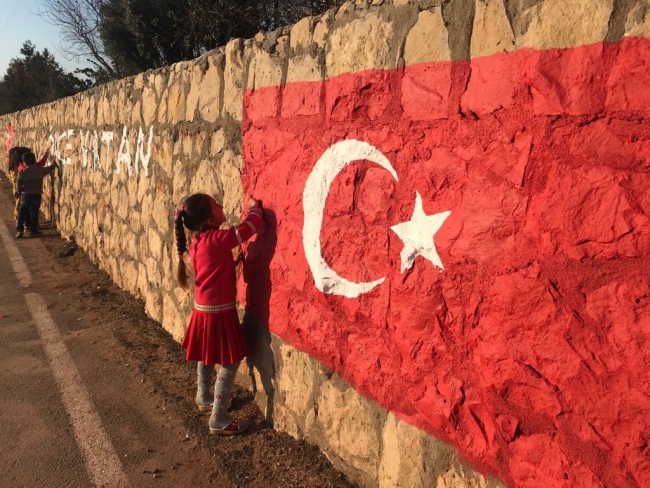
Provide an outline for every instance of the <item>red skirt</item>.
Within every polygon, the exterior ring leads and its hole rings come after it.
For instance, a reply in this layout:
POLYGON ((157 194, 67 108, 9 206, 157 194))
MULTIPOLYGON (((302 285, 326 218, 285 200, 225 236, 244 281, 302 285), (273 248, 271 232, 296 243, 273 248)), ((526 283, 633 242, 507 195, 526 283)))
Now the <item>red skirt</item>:
POLYGON ((215 364, 228 365, 239 362, 248 355, 248 349, 236 309, 217 312, 204 312, 193 309, 189 325, 181 347, 186 350, 186 359, 192 361, 201 361, 205 364, 210 366, 215 364))

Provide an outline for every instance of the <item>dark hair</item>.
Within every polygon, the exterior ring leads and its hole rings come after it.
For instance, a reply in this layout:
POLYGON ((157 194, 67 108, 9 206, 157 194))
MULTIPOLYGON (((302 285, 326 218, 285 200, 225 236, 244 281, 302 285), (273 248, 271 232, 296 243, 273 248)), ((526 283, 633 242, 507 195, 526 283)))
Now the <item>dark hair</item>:
POLYGON ((187 270, 184 262, 182 258, 187 249, 187 239, 184 227, 192 231, 202 231, 207 221, 212 215, 211 197, 206 194, 194 194, 187 198, 179 208, 175 214, 175 228, 176 242, 179 259, 177 271, 177 278, 180 285, 186 289, 188 288, 187 279, 187 270))
POLYGON ((8 169, 11 171, 16 171, 18 167, 22 161, 22 155, 31 151, 28 148, 19 146, 17 146, 10 149, 8 153, 8 169))
POLYGON ((27 166, 31 166, 35 164, 36 162, 36 156, 31 152, 27 152, 22 155, 22 159, 23 163, 27 166))

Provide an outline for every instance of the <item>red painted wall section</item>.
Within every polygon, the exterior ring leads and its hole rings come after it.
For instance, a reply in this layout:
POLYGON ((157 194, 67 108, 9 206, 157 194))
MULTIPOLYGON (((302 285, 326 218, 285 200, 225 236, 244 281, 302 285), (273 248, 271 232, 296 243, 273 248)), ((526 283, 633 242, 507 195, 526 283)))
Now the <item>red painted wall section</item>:
POLYGON ((5 129, 5 149, 7 152, 14 147, 15 143, 15 129, 13 125, 9 124, 8 124, 5 129))
POLYGON ((246 93, 243 132, 246 192, 264 200, 270 222, 249 250, 249 270, 268 268, 268 279, 250 283, 248 307, 278 336, 313 356, 351 382, 356 389, 414 425, 455 445, 475 466, 514 487, 648 487, 650 479, 650 39, 627 38, 621 42, 547 51, 521 50, 463 62, 417 65, 394 71, 370 71, 332 78, 320 83, 299 83, 246 93), (323 259, 337 274, 354 283, 385 278, 385 282, 354 299, 318 291, 303 248, 303 190, 316 162, 334 143, 352 139, 368 142, 387 157, 399 179, 374 162, 359 160, 340 171, 328 191, 320 237, 323 259), (400 273, 402 241, 390 227, 411 219, 418 191, 425 215, 452 212, 433 237, 444 271, 419 255, 412 268, 400 273))

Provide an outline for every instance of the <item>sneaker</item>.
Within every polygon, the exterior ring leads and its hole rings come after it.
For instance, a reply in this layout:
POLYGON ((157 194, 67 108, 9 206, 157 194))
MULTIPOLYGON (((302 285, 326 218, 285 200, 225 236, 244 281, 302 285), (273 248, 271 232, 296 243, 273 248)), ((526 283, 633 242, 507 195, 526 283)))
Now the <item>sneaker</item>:
POLYGON ((29 234, 30 237, 35 237, 40 236, 44 233, 41 231, 30 231, 29 234))
POLYGON ((14 236, 17 238, 22 238, 23 236, 23 231, 17 231, 16 235, 14 236))
POLYGON ((238 422, 234 421, 222 428, 214 428, 210 425, 210 435, 237 435, 243 433, 249 427, 250 423, 247 419, 243 419, 238 422))

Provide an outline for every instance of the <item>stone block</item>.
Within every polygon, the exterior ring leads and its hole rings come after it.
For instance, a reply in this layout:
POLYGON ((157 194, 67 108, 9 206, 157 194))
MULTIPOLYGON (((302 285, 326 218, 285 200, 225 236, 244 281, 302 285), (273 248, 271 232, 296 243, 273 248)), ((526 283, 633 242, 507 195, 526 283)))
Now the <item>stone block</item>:
POLYGON ((311 20, 310 16, 302 19, 298 22, 291 28, 290 35, 290 47, 295 50, 297 48, 306 48, 310 44, 311 40, 310 29, 311 24, 311 20))
POLYGON ((377 479, 379 464, 380 441, 378 420, 370 414, 369 402, 352 389, 341 391, 331 382, 325 382, 321 388, 320 396, 318 400, 318 412, 317 421, 327 442, 333 451, 348 464, 361 471, 372 479, 377 479))
POLYGON ((224 112, 237 121, 241 121, 242 117, 242 108, 243 92, 245 88, 244 71, 243 44, 241 39, 234 39, 227 44, 225 48, 224 90, 224 112))
POLYGON ((188 195, 196 193, 205 193, 214 196, 219 201, 221 197, 222 193, 219 182, 215 161, 204 159, 199 162, 198 168, 192 176, 189 188, 188 195))
POLYGON ((387 69, 395 67, 395 57, 391 55, 394 31, 393 24, 385 20, 376 12, 367 13, 363 18, 356 19, 332 31, 329 38, 330 49, 326 56, 327 75, 331 77, 344 73, 354 73, 369 69, 387 69))
POLYGON ((128 121, 127 119, 127 124, 136 125, 141 125, 142 123, 141 108, 142 110, 140 98, 134 102, 130 111, 130 117, 128 121))
POLYGON ((121 270, 122 278, 123 285, 126 290, 132 293, 136 290, 137 285, 138 273, 138 269, 136 265, 136 262, 131 259, 122 259, 120 266, 121 270))
POLYGON ((148 293, 149 288, 147 278, 146 271, 146 267, 140 259, 138 267, 138 274, 136 288, 137 286, 137 294, 140 298, 144 298, 148 293))
POLYGON ((243 161, 241 154, 235 154, 231 149, 226 149, 222 157, 218 170, 219 182, 223 192, 223 205, 226 215, 234 215, 239 216, 242 211, 242 203, 244 199, 244 192, 241 177, 241 168, 243 161))
POLYGON ((312 36, 312 41, 316 43, 320 48, 324 48, 329 31, 332 23, 334 19, 334 15, 331 10, 322 15, 319 21, 315 26, 312 36))
POLYGON ((200 150, 200 145, 198 140, 198 135, 194 133, 186 132, 181 134, 182 148, 182 153, 184 157, 183 159, 191 162, 194 154, 197 149, 200 150))
POLYGON ((442 14, 441 8, 436 8, 431 11, 425 10, 419 13, 417 22, 410 31, 407 36, 404 51, 404 61, 407 66, 419 63, 442 61, 447 61, 451 59, 451 53, 448 40, 448 34, 442 14))
POLYGON ((471 41, 470 54, 472 58, 483 56, 488 56, 495 53, 505 51, 514 51, 516 48, 515 37, 506 13, 505 5, 503 0, 476 0, 474 20, 471 41))
POLYGON ((625 25, 625 35, 627 36, 650 37, 650 3, 646 1, 640 1, 633 6, 628 13, 625 25))
POLYGON ((310 358, 305 354, 290 346, 284 344, 280 346, 281 370, 277 377, 276 382, 277 388, 284 398, 284 403, 287 408, 296 414, 298 418, 304 418, 309 410, 313 409, 314 401, 314 387, 316 383, 316 376, 310 358))
POLYGON ((483 477, 477 474, 457 463, 450 466, 448 470, 444 473, 439 475, 434 486, 437 488, 488 488, 488 483, 483 477))
POLYGON ((158 107, 157 97, 153 86, 149 82, 143 87, 142 94, 142 121, 145 126, 150 126, 155 120, 158 107))
POLYGON ((158 191, 154 200, 153 199, 152 213, 152 217, 159 231, 163 234, 168 234, 171 230, 170 224, 171 220, 171 215, 173 210, 173 206, 170 193, 163 191, 158 191))
POLYGON ((278 85, 282 82, 283 68, 285 60, 274 54, 270 54, 254 45, 251 49, 251 60, 249 66, 248 79, 247 86, 256 90, 265 87, 278 85))
POLYGON ((117 214, 122 221, 126 220, 130 212, 132 211, 129 202, 128 194, 124 186, 120 186, 117 190, 116 194, 117 196, 117 200, 113 202, 113 208, 117 210, 117 214))
POLYGON ((527 47, 542 50, 556 48, 569 48, 596 43, 604 40, 607 34, 614 0, 573 0, 569 2, 562 0, 546 0, 522 12, 523 24, 527 26, 522 34, 516 36, 517 47, 527 47))
POLYGON ((202 119, 208 122, 214 122, 219 118, 221 110, 220 102, 221 98, 221 89, 223 85, 223 79, 222 81, 223 72, 215 63, 214 57, 208 57, 208 68, 201 81, 201 85, 199 90, 198 107, 198 111, 202 119))
POLYGON ((147 230, 148 240, 148 246, 149 254, 159 261, 162 257, 163 243, 161 238, 157 231, 151 228, 147 230))
POLYGON ((185 92, 185 83, 180 80, 184 81, 185 77, 178 76, 175 83, 174 83, 169 87, 167 95, 167 112, 164 117, 162 113, 159 113, 159 121, 164 123, 175 124, 184 120, 186 113, 186 104, 187 100, 185 92))
POLYGON ((173 188, 171 198, 175 205, 176 204, 189 195, 187 191, 189 186, 190 178, 190 172, 192 172, 192 168, 181 160, 178 160, 174 165, 173 188))
POLYGON ((156 288, 150 286, 148 292, 145 297, 145 311, 148 316, 162 324, 163 313, 162 310, 162 296, 160 292, 156 290, 156 288))
POLYGON ((198 100, 200 95, 203 76, 203 72, 199 65, 196 62, 190 65, 188 78, 186 82, 188 86, 188 92, 186 102, 186 111, 184 119, 189 122, 193 122, 198 105, 198 100))
POLYGON ((303 438, 303 434, 293 411, 282 405, 276 405, 273 411, 272 419, 274 428, 279 431, 287 433, 295 439, 299 440, 303 438))
POLYGON ((212 134, 210 144, 210 156, 214 157, 221 153, 226 145, 226 140, 224 128, 220 128, 212 134))
POLYGON ((174 339, 179 342, 183 340, 186 325, 185 322, 185 317, 180 314, 176 305, 172 297, 168 294, 164 294, 162 298, 162 324, 164 329, 171 334, 174 339))
POLYGON ((133 87, 135 90, 139 90, 143 88, 145 75, 144 73, 140 73, 132 78, 133 83, 133 87))
POLYGON ((292 56, 288 64, 287 78, 286 83, 299 82, 310 82, 322 80, 321 68, 320 65, 319 58, 310 54, 292 56))
POLYGON ((167 120, 168 104, 169 100, 168 93, 164 92, 158 96, 159 101, 156 110, 156 117, 155 121, 156 121, 160 124, 167 124, 167 120))
POLYGON ((173 167, 176 155, 174 152, 175 146, 173 140, 174 138, 172 132, 165 130, 163 130, 158 133, 155 131, 153 141, 153 147, 156 151, 155 161, 163 172, 166 177, 171 178, 173 175, 173 167))
POLYGON ((390 413, 384 426, 382 437, 382 454, 379 471, 379 488, 433 486, 432 482, 424 471, 424 453, 421 439, 423 434, 417 429, 405 423, 390 413))

